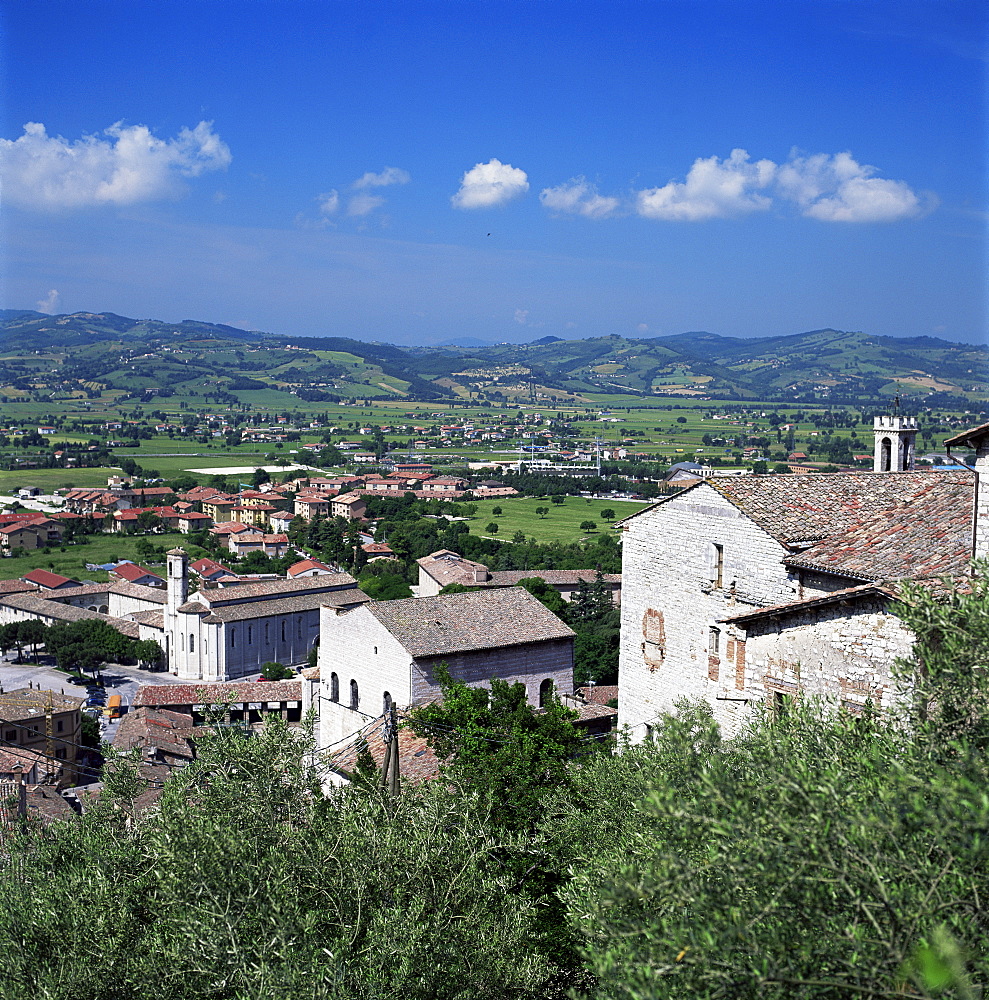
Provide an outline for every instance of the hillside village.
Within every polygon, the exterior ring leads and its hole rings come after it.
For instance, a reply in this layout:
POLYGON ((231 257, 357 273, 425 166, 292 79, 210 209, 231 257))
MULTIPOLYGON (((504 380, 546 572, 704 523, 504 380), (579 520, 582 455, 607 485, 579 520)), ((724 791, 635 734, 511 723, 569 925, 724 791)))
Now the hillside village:
MULTIPOLYGON (((115 745, 145 748, 147 759, 189 760, 211 704, 229 721, 255 726, 270 712, 297 726, 314 715, 321 746, 333 747, 332 781, 348 781, 355 750, 382 720, 438 699, 442 670, 470 685, 521 683, 533 711, 561 698, 579 728, 600 738, 620 728, 634 741, 649 740, 656 721, 684 698, 706 701, 726 736, 739 732, 760 704, 778 712, 796 697, 822 696, 853 713, 894 710, 903 693, 893 677, 894 659, 909 655, 914 637, 891 609, 902 581, 964 585, 972 558, 989 556, 989 491, 975 489, 989 468, 989 424, 963 431, 944 441, 947 456, 975 454, 976 465, 915 471, 917 419, 895 414, 874 419, 873 470, 781 476, 694 475, 671 484, 665 495, 618 520, 622 572, 601 572, 601 567, 496 569, 449 546, 414 551, 382 537, 387 518, 368 518, 368 506, 381 500, 437 510, 445 531, 422 539, 465 543, 469 535, 454 533, 459 504, 488 497, 517 502, 520 491, 497 480, 437 475, 429 464, 394 461, 385 473, 332 476, 304 475, 231 493, 199 485, 183 492, 115 477, 102 489, 68 489, 58 509, 0 514, 4 551, 38 552, 85 532, 142 535, 152 556, 155 532, 181 533, 189 540, 168 550, 152 568, 129 561, 107 564, 105 584, 72 579, 39 567, 0 584, 0 640, 19 657, 44 645, 64 672, 59 691, 49 695, 40 683, 5 693, 4 769, 0 779, 20 788, 21 813, 32 803, 85 808, 75 789, 98 779, 99 753, 79 740, 84 716, 113 726, 115 745), (596 607, 599 616, 621 615, 613 638, 616 673, 595 676, 574 659, 582 619, 560 620, 596 607), (129 672, 135 692, 129 703, 108 709, 97 679, 100 668, 129 672), (68 682, 88 685, 86 698, 65 691, 68 682), (210 555, 191 559, 187 548, 209 545, 210 555), (270 571, 242 570, 245 559, 270 571)), ((436 754, 405 734, 398 766, 421 778, 438 774, 436 754)))

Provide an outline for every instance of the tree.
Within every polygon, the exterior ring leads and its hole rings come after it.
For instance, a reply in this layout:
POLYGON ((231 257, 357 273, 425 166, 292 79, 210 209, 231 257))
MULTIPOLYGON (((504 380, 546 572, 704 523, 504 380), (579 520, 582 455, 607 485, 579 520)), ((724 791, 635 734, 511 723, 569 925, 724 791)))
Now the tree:
POLYGON ((499 525, 495 522, 489 522, 485 530, 490 534, 497 534, 499 529, 499 525))
POLYGON ((540 518, 544 518, 549 512, 549 508, 544 506, 539 507, 535 508, 535 512, 540 518))
POLYGON ((572 724, 577 713, 563 707, 556 698, 551 698, 539 713, 528 704, 525 685, 492 678, 490 689, 473 687, 453 678, 444 663, 435 672, 443 700, 412 710, 407 726, 418 736, 425 738, 442 760, 444 776, 482 799, 496 827, 519 830, 533 827, 541 814, 540 803, 549 792, 566 785, 572 759, 583 757, 597 749, 597 741, 586 742, 572 724))
POLYGON ((555 494, 550 497, 550 502, 556 505, 561 505, 565 503, 566 497, 561 494, 555 494))
POLYGON ((903 727, 874 715, 855 717, 830 707, 799 702, 785 720, 759 717, 748 730, 724 745, 707 706, 682 706, 678 713, 656 721, 653 744, 629 749, 618 757, 592 760, 570 778, 569 787, 545 805, 544 835, 576 875, 561 891, 572 923, 584 934, 585 950, 603 996, 618 998, 791 998, 975 996, 968 986, 985 981, 988 929, 980 909, 988 884, 982 831, 989 828, 989 799, 970 793, 988 777, 985 758, 958 754, 947 766, 934 761, 903 727))
POLYGON ((285 679, 291 679, 296 676, 296 672, 290 668, 276 661, 270 661, 263 664, 261 668, 261 676, 268 681, 279 681, 285 679))
POLYGON ((150 669, 155 669, 164 662, 164 651, 159 643, 155 640, 139 640, 134 643, 131 652, 140 664, 150 669))
POLYGON ((590 520, 586 520, 581 522, 580 527, 581 530, 586 532, 597 531, 597 526, 596 522, 590 520))
POLYGON ((387 573, 375 575, 362 575, 359 585, 362 591, 375 600, 390 600, 413 597, 412 592, 408 584, 400 573, 387 573))
POLYGON ((491 513, 494 516, 498 516, 502 515, 503 511, 500 506, 493 506, 491 513))
POLYGON ((615 510, 611 508, 605 508, 601 510, 600 516, 603 520, 610 521, 615 520, 616 516, 615 510))

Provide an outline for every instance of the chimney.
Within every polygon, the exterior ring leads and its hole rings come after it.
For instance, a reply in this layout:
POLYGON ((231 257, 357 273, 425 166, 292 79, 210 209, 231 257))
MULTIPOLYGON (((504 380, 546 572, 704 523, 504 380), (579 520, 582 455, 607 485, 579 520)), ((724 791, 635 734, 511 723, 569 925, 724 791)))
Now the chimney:
POLYGON ((489 578, 490 575, 486 567, 482 566, 477 566, 474 570, 474 582, 479 583, 486 582, 489 578))

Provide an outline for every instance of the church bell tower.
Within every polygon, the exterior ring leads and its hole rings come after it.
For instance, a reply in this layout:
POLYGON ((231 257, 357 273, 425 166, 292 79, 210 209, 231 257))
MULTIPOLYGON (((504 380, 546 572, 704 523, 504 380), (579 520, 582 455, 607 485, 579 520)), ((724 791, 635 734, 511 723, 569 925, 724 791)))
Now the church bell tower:
POLYGON ((918 430, 917 419, 894 412, 893 414, 876 416, 874 420, 875 449, 874 454, 874 473, 913 471, 915 467, 915 440, 918 430))

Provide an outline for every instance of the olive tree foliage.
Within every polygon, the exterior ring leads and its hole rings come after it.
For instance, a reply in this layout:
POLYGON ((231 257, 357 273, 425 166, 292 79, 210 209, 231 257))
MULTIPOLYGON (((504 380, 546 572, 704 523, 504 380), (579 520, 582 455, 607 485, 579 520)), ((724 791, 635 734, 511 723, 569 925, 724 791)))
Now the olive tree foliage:
POLYGON ((949 764, 934 760, 902 726, 869 716, 858 718, 810 703, 780 720, 760 719, 748 733, 722 744, 707 707, 684 707, 658 727, 655 745, 632 748, 617 758, 590 760, 572 780, 570 790, 548 806, 544 837, 566 855, 575 877, 560 890, 570 920, 583 936, 585 961, 598 977, 601 1000, 652 998, 734 998, 968 996, 989 977, 989 770, 982 754, 960 753, 949 764))
POLYGON ((537 908, 525 897, 510 891, 513 877, 500 860, 511 838, 492 836, 482 817, 438 784, 408 790, 388 808, 377 789, 351 787, 323 797, 316 772, 306 762, 313 741, 273 722, 254 738, 227 730, 201 744, 198 760, 166 782, 157 806, 141 812, 148 785, 123 759, 117 759, 109 782, 113 790, 96 810, 39 836, 8 839, 0 873, 0 974, 5 1000, 105 1000, 127 996, 269 1000, 273 998, 452 998, 541 996, 552 969, 528 944, 537 908))
POLYGON ((917 638, 911 658, 899 661, 897 666, 906 710, 906 723, 932 753, 955 755, 958 742, 984 751, 989 748, 989 563, 976 564, 977 574, 962 586, 945 584, 934 587, 913 583, 904 584, 899 591, 899 602, 893 607, 917 638))

